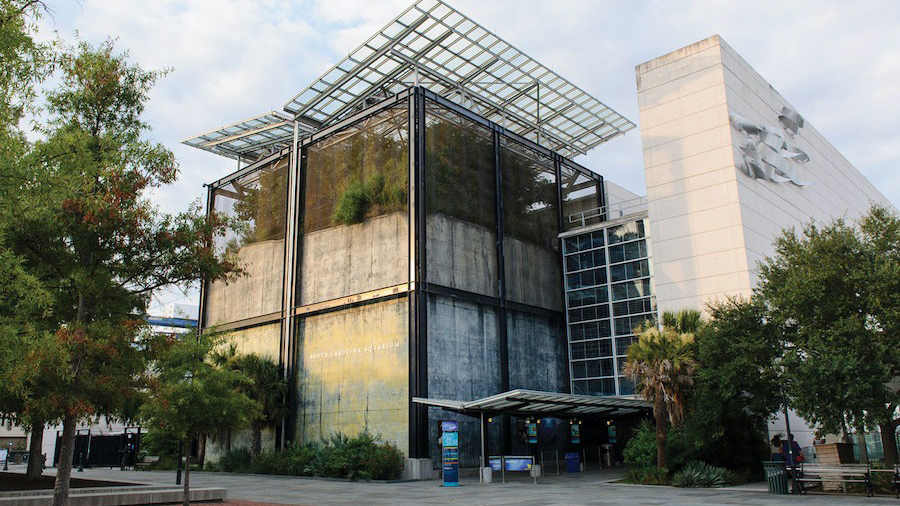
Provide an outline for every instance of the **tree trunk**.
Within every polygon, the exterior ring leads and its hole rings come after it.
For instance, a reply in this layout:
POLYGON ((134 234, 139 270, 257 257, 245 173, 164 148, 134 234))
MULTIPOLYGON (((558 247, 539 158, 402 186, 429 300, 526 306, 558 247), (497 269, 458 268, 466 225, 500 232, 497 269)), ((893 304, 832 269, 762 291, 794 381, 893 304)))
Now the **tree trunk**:
POLYGON ((878 424, 881 432, 881 438, 884 451, 884 460, 887 467, 892 467, 898 463, 896 429, 900 423, 900 420, 895 420, 886 424, 878 424))
POLYGON ((255 461, 261 451, 261 435, 263 426, 263 422, 260 420, 254 420, 251 424, 251 443, 250 448, 251 462, 255 461))
POLYGON ((34 422, 31 426, 31 438, 29 448, 28 465, 26 475, 26 480, 35 480, 41 476, 43 468, 42 449, 44 422, 34 422))
POLYGON ((859 447, 860 455, 860 463, 866 464, 869 463, 866 440, 866 434, 864 430, 858 427, 857 432, 857 443, 859 447))
POLYGON ((75 445, 76 427, 76 421, 75 417, 71 415, 66 415, 63 420, 63 430, 60 445, 60 452, 54 491, 52 506, 67 506, 69 493, 71 472, 72 468, 75 445))
POLYGON ((207 440, 207 433, 201 433, 199 437, 198 462, 201 469, 205 467, 205 459, 207 440))
POLYGON ((654 405, 653 409, 656 423, 657 466, 660 469, 667 469, 666 457, 667 425, 667 413, 662 395, 658 393, 654 401, 654 405))
POLYGON ((183 495, 183 506, 190 506, 190 485, 189 487, 190 479, 191 455, 191 435, 189 434, 187 438, 185 457, 184 482, 183 495))

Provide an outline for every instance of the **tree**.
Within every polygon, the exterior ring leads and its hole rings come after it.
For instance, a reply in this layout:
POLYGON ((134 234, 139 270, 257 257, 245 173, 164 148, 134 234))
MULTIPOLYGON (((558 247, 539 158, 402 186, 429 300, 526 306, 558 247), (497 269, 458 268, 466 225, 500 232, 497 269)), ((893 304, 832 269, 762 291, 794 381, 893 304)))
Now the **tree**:
POLYGON ((785 363, 792 408, 824 432, 847 434, 852 427, 862 432, 869 425, 880 424, 885 441, 886 461, 891 464, 897 461, 894 431, 900 422, 898 393, 889 388, 889 383, 900 375, 900 348, 897 344, 900 301, 900 226, 896 214, 875 205, 855 228, 841 219, 822 226, 812 223, 805 226, 802 231, 786 230, 775 242, 775 253, 760 265, 760 282, 757 291, 769 307, 770 318, 782 326, 786 350, 785 363))
MULTIPOLYGON (((638 341, 629 347, 626 360, 625 373, 635 379, 637 393, 653 403, 653 412, 656 424, 657 468, 666 469, 666 443, 669 424, 676 428, 682 421, 687 398, 687 391, 693 383, 693 377, 696 367, 694 334, 689 332, 679 333, 675 328, 667 326, 658 327, 650 325, 635 330, 640 334, 638 341)), ((678 317, 664 314, 661 321, 670 321, 678 317)), ((682 321, 692 321, 691 317, 682 321)))
POLYGON ((24 176, 25 161, 31 147, 19 125, 26 112, 34 112, 35 84, 45 77, 51 69, 54 56, 54 45, 35 42, 36 22, 44 9, 43 3, 35 0, 0 0, 0 347, 3 351, 0 363, 5 379, 0 383, 0 418, 27 427, 31 434, 27 479, 34 479, 41 474, 41 449, 44 421, 25 412, 24 399, 12 380, 11 374, 13 367, 20 363, 26 350, 32 345, 37 329, 33 323, 48 309, 49 297, 39 280, 27 272, 20 257, 4 246, 5 224, 21 211, 22 200, 19 192, 24 176))
POLYGON ((728 298, 707 305, 709 320, 696 335, 697 363, 696 382, 691 396, 690 409, 685 425, 689 438, 698 442, 696 458, 708 463, 733 469, 756 470, 760 461, 768 459, 769 450, 766 427, 768 419, 781 405, 780 371, 776 367, 775 359, 781 356, 780 329, 768 321, 766 307, 759 299, 728 298))
POLYGON ((282 373, 282 368, 272 360, 254 353, 248 354, 238 354, 235 346, 232 345, 225 353, 218 353, 214 355, 213 362, 220 366, 240 373, 249 380, 243 384, 243 392, 258 404, 260 409, 259 415, 251 421, 251 441, 250 450, 251 460, 255 461, 261 450, 261 439, 263 427, 267 424, 277 422, 284 414, 286 409, 285 402, 288 385, 282 373))
POLYGON ((222 340, 218 337, 207 335, 198 336, 190 334, 168 343, 160 353, 159 359, 154 362, 149 401, 142 407, 142 416, 152 427, 170 434, 175 434, 187 443, 184 483, 184 505, 189 506, 190 476, 190 455, 189 444, 194 436, 216 430, 234 430, 242 428, 251 420, 259 417, 259 405, 234 386, 249 383, 248 379, 236 371, 215 366, 212 361, 213 353, 222 340))
POLYGON ((46 138, 36 143, 17 188, 23 206, 4 223, 3 248, 20 257, 22 267, 50 292, 52 301, 44 326, 49 329, 25 359, 32 373, 19 381, 29 405, 62 420, 63 432, 53 505, 63 506, 67 500, 77 421, 99 415, 124 418, 134 417, 144 384, 145 362, 139 342, 145 332, 144 314, 153 291, 172 284, 186 285, 200 278, 222 279, 239 270, 233 260, 217 257, 211 245, 213 236, 223 236, 229 221, 218 216, 204 217, 197 202, 185 213, 171 215, 160 212, 151 202, 148 193, 174 181, 178 173, 173 155, 165 147, 143 138, 149 127, 141 118, 151 88, 162 73, 145 71, 129 62, 126 54, 116 54, 111 41, 95 48, 83 43, 60 59, 61 87, 47 94, 48 122, 42 131, 46 138))

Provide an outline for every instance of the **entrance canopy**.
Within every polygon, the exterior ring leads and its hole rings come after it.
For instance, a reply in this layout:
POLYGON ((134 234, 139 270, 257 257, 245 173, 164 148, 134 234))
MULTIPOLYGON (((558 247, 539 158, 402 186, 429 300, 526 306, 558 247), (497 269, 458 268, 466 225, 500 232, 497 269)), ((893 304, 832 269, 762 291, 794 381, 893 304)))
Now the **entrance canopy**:
POLYGON ((649 401, 639 399, 618 397, 602 397, 518 389, 471 401, 445 400, 413 397, 413 402, 424 405, 437 407, 467 415, 478 417, 482 415, 489 416, 505 414, 520 416, 551 417, 558 418, 596 418, 622 416, 650 410, 652 406, 649 401))

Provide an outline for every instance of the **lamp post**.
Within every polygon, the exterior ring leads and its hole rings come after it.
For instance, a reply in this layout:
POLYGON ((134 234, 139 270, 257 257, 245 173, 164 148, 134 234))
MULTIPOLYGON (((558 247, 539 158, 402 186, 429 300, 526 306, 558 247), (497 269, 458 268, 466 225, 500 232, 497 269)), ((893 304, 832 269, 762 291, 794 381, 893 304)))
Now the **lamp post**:
POLYGON ((788 449, 787 456, 791 471, 792 494, 798 494, 797 470, 796 461, 793 449, 794 443, 790 427, 788 404, 788 400, 785 387, 787 380, 784 366, 782 362, 782 356, 775 359, 776 364, 779 368, 781 378, 780 387, 782 398, 783 412, 787 437, 788 440, 787 445, 788 449))

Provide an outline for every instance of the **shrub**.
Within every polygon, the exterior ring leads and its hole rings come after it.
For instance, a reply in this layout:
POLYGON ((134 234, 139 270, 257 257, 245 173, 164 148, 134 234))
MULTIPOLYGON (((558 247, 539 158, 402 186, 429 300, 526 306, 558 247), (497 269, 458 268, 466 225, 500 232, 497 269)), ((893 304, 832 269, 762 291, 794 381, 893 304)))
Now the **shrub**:
POLYGON ((214 469, 229 472, 237 472, 241 473, 250 471, 250 454, 249 449, 243 448, 237 448, 225 453, 219 460, 214 469))
POLYGON ((731 472, 724 468, 713 466, 700 461, 687 464, 686 466, 675 474, 672 479, 672 484, 677 487, 696 488, 714 488, 726 486, 734 482, 734 477, 731 472))
POLYGON ((335 434, 324 440, 318 452, 306 468, 307 473, 316 476, 343 478, 354 480, 387 479, 393 479, 399 477, 403 464, 402 453, 394 446, 388 443, 381 443, 380 437, 364 432, 353 438, 340 434, 335 434))
MULTIPOLYGON (((649 468, 656 465, 656 443, 655 426, 647 420, 643 420, 627 444, 623 452, 623 459, 626 465, 633 468, 649 468)), ((695 439, 683 426, 676 429, 669 429, 666 448, 667 452, 667 462, 669 469, 677 471, 687 462, 697 459, 698 446, 695 439)))
POLYGON ((656 467, 645 467, 641 468, 629 468, 626 472, 625 481, 629 483, 649 485, 667 485, 669 482, 668 473, 668 469, 660 469, 656 467))
POLYGON ((351 182, 340 196, 336 205, 333 217, 334 222, 341 224, 352 224, 362 222, 372 203, 371 198, 364 182, 360 181, 351 182))

